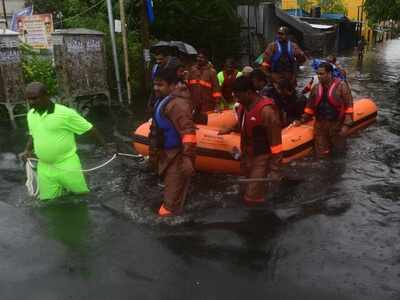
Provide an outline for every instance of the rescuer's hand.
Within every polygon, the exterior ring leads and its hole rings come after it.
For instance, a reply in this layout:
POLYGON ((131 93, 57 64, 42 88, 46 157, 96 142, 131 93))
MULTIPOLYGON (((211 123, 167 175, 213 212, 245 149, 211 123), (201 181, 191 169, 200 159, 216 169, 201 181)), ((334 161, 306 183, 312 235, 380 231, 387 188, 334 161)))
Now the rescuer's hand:
POLYGON ((153 170, 158 171, 159 157, 159 151, 157 150, 151 150, 149 153, 149 160, 148 160, 150 165, 153 170))
POLYGON ((221 108, 221 105, 222 104, 218 103, 215 108, 214 111, 216 113, 220 113, 224 110, 221 108))
POLYGON ((25 151, 21 153, 18 155, 20 160, 23 160, 21 161, 25 162, 30 158, 34 158, 33 152, 29 150, 25 150, 25 151))
POLYGON ((298 127, 302 125, 302 122, 300 120, 296 120, 292 122, 289 126, 289 128, 292 127, 298 127))
POLYGON ((220 129, 218 132, 218 135, 226 135, 231 133, 232 131, 232 129, 230 128, 222 128, 224 129, 220 129))
POLYGON ((349 126, 347 125, 343 125, 341 129, 339 134, 343 137, 347 135, 349 130, 349 126))

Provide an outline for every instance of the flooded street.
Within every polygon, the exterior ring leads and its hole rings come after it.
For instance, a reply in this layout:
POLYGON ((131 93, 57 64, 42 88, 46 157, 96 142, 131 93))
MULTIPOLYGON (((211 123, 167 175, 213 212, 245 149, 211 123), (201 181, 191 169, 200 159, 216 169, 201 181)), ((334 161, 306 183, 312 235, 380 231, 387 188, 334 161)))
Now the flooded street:
MULTIPOLYGON (((274 209, 248 209, 241 203, 237 181, 231 176, 199 174, 194 178, 185 215, 161 221, 154 213, 162 200, 160 182, 140 159, 121 159, 95 173, 88 174, 88 179, 92 192, 89 196, 66 198, 62 203, 41 207, 28 198, 24 184, 26 174, 15 156, 25 147, 26 133, 22 122, 19 129, 14 130, 4 121, 0 126, 0 299, 75 299, 265 299, 269 297, 276 299, 400 299, 400 40, 393 40, 368 52, 361 67, 354 56, 338 57, 339 61, 347 70, 355 98, 369 96, 375 100, 379 108, 378 122, 350 139, 346 157, 340 157, 317 163, 310 158, 292 163, 283 170, 299 180, 272 187, 268 198, 274 209)), ((84 167, 92 167, 105 161, 106 157, 87 138, 79 139, 80 154, 84 167)), ((111 139, 115 137, 114 123, 107 112, 96 111, 88 116, 111 139)), ((307 66, 299 81, 304 84, 312 73, 307 66)), ((116 127, 128 127, 125 120, 116 127)), ((126 116, 114 113, 122 119, 126 116)))

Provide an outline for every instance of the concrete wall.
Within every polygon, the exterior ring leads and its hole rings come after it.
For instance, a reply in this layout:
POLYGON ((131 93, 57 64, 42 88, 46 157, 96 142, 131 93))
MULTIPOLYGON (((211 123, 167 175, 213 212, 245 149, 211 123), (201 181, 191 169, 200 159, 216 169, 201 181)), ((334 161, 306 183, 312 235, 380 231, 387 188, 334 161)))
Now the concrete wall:
POLYGON ((244 5, 238 6, 237 11, 242 20, 242 29, 241 33, 243 42, 242 47, 243 51, 241 64, 252 64, 257 57, 263 52, 269 42, 273 41, 277 30, 281 24, 275 15, 275 6, 270 3, 262 3, 258 6, 244 5))
POLYGON ((17 34, 0 34, 0 103, 6 104, 23 103, 24 101, 23 91, 24 83, 22 67, 22 62, 21 51, 19 47, 20 42, 17 34))
POLYGON ((82 29, 67 29, 53 34, 54 56, 56 71, 59 85, 63 96, 70 100, 77 97, 91 95, 103 94, 109 97, 109 93, 107 79, 107 64, 106 59, 103 33, 82 29))

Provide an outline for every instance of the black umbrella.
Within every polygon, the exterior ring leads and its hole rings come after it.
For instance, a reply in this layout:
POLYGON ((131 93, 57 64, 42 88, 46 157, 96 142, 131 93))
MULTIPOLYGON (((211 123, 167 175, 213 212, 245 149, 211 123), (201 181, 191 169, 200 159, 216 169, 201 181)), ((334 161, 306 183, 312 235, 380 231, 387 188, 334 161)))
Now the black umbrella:
POLYGON ((192 46, 191 45, 181 41, 171 41, 170 44, 173 47, 177 48, 179 52, 189 55, 197 55, 198 53, 196 49, 192 46))

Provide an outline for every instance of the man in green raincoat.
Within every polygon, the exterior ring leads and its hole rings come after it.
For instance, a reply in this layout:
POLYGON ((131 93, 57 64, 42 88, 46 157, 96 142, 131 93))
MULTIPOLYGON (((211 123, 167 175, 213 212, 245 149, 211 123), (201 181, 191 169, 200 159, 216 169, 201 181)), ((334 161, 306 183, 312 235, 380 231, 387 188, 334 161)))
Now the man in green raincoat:
POLYGON ((29 137, 27 145, 22 157, 25 159, 35 156, 39 159, 37 170, 38 174, 39 198, 43 201, 47 201, 61 196, 66 193, 83 194, 89 192, 82 170, 81 163, 76 151, 75 135, 81 135, 85 133, 91 133, 103 146, 107 147, 103 138, 91 124, 74 110, 62 105, 53 103, 49 97, 47 89, 42 83, 36 82, 32 82, 26 88, 25 95, 27 100, 32 108, 28 113, 27 117, 29 132, 29 137))

